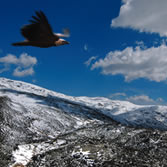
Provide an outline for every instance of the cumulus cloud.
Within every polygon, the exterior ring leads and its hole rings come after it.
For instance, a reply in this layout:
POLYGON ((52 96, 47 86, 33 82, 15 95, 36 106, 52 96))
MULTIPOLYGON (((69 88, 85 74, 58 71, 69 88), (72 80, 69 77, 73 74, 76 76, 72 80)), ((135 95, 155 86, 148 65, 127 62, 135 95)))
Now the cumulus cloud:
POLYGON ((16 57, 16 56, 12 54, 8 54, 5 56, 0 58, 0 64, 4 66, 1 70, 0 68, 0 73, 7 71, 9 71, 11 65, 15 65, 15 70, 14 68, 13 74, 14 76, 21 77, 31 75, 35 74, 34 73, 34 68, 33 70, 34 65, 38 64, 37 63, 37 59, 36 58, 31 56, 26 53, 23 53, 19 56, 21 57, 16 57))
POLYGON ((142 105, 153 105, 162 104, 164 102, 162 98, 159 98, 155 100, 146 95, 138 95, 140 96, 134 95, 136 96, 131 96, 127 98, 126 99, 126 100, 131 102, 135 104, 142 105))
POLYGON ((0 58, 0 63, 11 64, 16 64, 14 65, 18 64, 18 59, 15 55, 9 54, 7 56, 3 57, 0 58))
POLYGON ((161 37, 162 36, 167 36, 167 22, 165 21, 167 17, 167 11, 166 9, 167 5, 167 1, 165 0, 122 0, 122 5, 120 9, 120 12, 118 17, 112 20, 111 27, 127 27, 135 29, 140 31, 141 32, 159 33, 161 37))
POLYGON ((34 57, 30 56, 26 53, 23 53, 23 55, 22 53, 18 59, 18 65, 25 67, 33 66, 37 63, 37 59, 34 57))
POLYGON ((25 76, 23 77, 27 76, 35 74, 34 73, 34 69, 31 67, 27 69, 21 69, 21 67, 18 67, 14 70, 13 75, 18 77, 22 77, 25 76))
POLYGON ((154 47, 143 49, 141 47, 137 46, 136 48, 128 47, 121 51, 119 51, 109 52, 104 59, 101 59, 95 62, 91 67, 92 70, 97 68, 101 68, 102 70, 102 74, 109 75, 114 75, 121 74, 125 77, 125 81, 129 82, 136 79, 141 78, 145 78, 149 80, 158 82, 163 81, 167 79, 167 46, 163 44, 158 47, 154 47))

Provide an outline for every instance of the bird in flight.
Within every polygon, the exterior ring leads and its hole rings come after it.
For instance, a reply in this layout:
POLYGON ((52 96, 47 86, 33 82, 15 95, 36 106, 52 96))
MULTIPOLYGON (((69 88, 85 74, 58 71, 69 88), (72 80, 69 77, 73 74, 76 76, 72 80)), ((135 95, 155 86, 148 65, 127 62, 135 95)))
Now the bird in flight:
POLYGON ((41 11, 37 12, 36 11, 36 16, 32 16, 32 18, 34 19, 30 20, 30 24, 26 25, 21 28, 21 34, 27 39, 21 42, 12 43, 13 46, 33 46, 43 48, 47 48, 53 46, 58 46, 68 44, 70 43, 60 37, 69 37, 70 33, 69 34, 69 29, 64 29, 64 33, 63 34, 59 33, 53 33, 52 29, 45 14, 41 11))

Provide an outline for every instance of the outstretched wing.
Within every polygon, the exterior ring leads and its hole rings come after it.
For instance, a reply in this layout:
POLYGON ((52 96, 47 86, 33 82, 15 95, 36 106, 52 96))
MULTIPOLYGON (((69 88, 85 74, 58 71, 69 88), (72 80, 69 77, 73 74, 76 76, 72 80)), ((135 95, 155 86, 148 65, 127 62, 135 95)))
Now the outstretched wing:
MULTIPOLYGON (((21 28, 21 32, 24 37, 30 41, 40 41, 44 40, 46 41, 51 39, 54 35, 52 31, 52 29, 45 15, 42 11, 38 11, 40 12, 36 12, 36 16, 32 16, 32 18, 34 19, 30 20, 31 24, 25 25, 25 26, 21 28)), ((59 38, 58 36, 57 38, 59 38)))

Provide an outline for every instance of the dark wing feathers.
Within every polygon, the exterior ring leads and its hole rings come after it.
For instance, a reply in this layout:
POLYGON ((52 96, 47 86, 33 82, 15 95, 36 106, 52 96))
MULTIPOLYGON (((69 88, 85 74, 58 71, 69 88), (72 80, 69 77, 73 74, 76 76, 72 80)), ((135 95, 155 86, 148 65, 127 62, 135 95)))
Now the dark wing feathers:
POLYGON ((40 19, 34 16, 32 16, 32 17, 36 23, 40 22, 40 19))
POLYGON ((53 35, 52 29, 45 15, 42 11, 38 11, 40 12, 36 12, 36 16, 32 16, 32 20, 30 20, 31 24, 25 25, 25 26, 21 28, 21 32, 24 37, 30 41, 36 41, 45 40, 49 40, 53 35))

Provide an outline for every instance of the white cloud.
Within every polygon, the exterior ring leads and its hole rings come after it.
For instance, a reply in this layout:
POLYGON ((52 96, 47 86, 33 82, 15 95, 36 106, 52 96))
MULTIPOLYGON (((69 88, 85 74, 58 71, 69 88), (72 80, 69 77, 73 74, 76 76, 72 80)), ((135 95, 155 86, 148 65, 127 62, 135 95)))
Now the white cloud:
POLYGON ((7 56, 3 57, 0 58, 0 63, 11 64, 16 64, 14 65, 18 64, 18 59, 15 55, 9 54, 7 56))
POLYGON ((34 69, 31 67, 27 69, 21 69, 21 67, 18 67, 14 70, 13 75, 19 77, 23 77, 31 75, 35 74, 34 73, 34 69))
POLYGON ((166 20, 167 16, 167 9, 166 11, 167 4, 167 0, 122 0, 123 3, 120 9, 120 12, 118 17, 112 20, 111 28, 112 27, 127 27, 135 29, 140 31, 141 32, 159 33, 162 36, 167 36, 167 24, 166 20))
POLYGON ((155 105, 160 104, 164 102, 162 98, 157 98, 159 99, 154 100, 148 96, 146 95, 141 95, 137 96, 131 96, 125 99, 135 104, 142 105, 155 105))
POLYGON ((90 65, 92 61, 97 59, 97 56, 93 56, 89 58, 84 64, 86 64, 88 67, 90 65))
POLYGON ((14 71, 13 74, 15 76, 21 77, 31 75, 35 74, 34 73, 34 68, 33 70, 34 65, 38 64, 37 63, 37 59, 36 58, 31 56, 26 53, 23 53, 19 56, 21 57, 16 57, 15 55, 11 54, 7 54, 7 56, 1 57, 0 60, 0 64, 5 66, 3 67, 5 68, 0 69, 0 73, 7 71, 9 71, 11 65, 15 65, 16 66, 14 71))
POLYGON ((22 53, 19 58, 18 60, 18 64, 21 66, 26 67, 33 66, 37 63, 37 59, 34 57, 30 56, 26 53, 22 53))
POLYGON ((9 54, 6 56, 0 58, 0 63, 9 64, 13 64, 18 65, 24 67, 34 66, 37 62, 37 59, 34 57, 30 56, 26 53, 22 53, 18 59, 15 55, 11 54, 9 54))
POLYGON ((121 96, 124 96, 125 98, 126 94, 124 93, 118 93, 120 92, 109 95, 109 98, 117 98, 121 96))
POLYGON ((136 48, 128 47, 121 51, 119 51, 109 52, 104 59, 101 59, 97 61, 92 65, 91 69, 101 68, 102 70, 102 74, 109 75, 115 75, 120 74, 124 75, 126 81, 131 81, 140 78, 145 78, 150 80, 153 81, 159 82, 167 79, 167 46, 163 44, 158 47, 154 47, 143 49, 137 46, 136 48))
POLYGON ((161 98, 160 97, 156 99, 155 100, 148 96, 143 94, 142 95, 138 95, 128 96, 128 95, 124 93, 119 92, 117 93, 112 94, 108 97, 115 100, 119 100, 128 101, 135 104, 140 105, 166 105, 166 102, 161 98))

